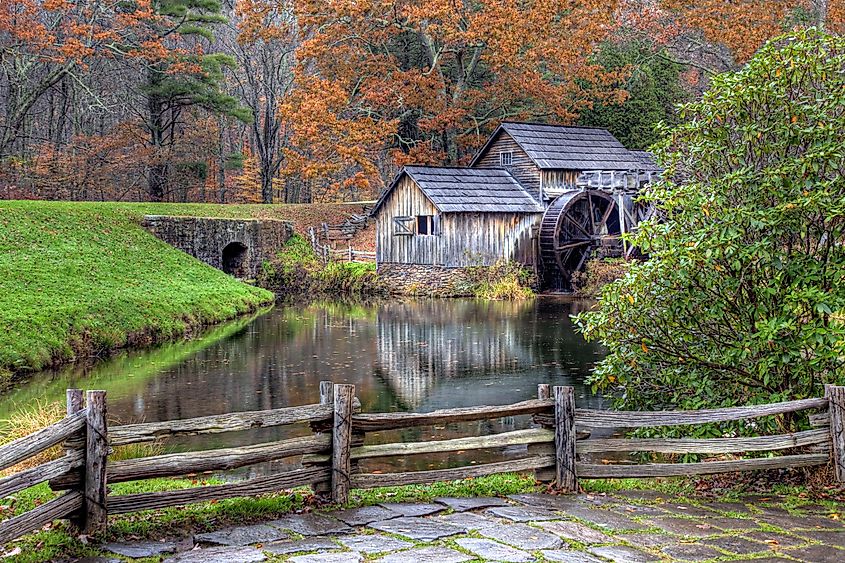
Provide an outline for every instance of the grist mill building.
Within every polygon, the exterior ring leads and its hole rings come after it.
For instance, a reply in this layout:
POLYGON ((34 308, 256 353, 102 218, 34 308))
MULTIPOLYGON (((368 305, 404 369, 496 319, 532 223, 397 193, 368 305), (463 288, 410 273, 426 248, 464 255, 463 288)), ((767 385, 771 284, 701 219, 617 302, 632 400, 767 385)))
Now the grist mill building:
POLYGON ((571 277, 592 256, 630 256, 635 250, 626 246, 619 236, 649 216, 652 210, 634 201, 637 192, 659 172, 647 152, 628 150, 605 129, 542 124, 506 122, 499 126, 467 168, 406 166, 379 199, 372 212, 376 223, 378 271, 388 279, 437 287, 447 284, 464 267, 493 264, 501 260, 512 260, 534 270, 544 290, 568 290, 571 277))

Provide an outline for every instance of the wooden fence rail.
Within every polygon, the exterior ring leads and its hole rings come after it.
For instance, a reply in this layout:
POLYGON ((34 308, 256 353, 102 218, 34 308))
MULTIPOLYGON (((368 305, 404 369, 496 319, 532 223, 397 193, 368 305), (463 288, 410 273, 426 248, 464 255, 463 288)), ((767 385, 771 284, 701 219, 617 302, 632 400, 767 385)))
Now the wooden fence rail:
POLYGON ((376 262, 376 252, 357 250, 352 247, 350 242, 346 248, 336 248, 329 244, 322 242, 322 240, 330 241, 334 238, 329 235, 330 228, 324 224, 322 238, 313 227, 309 227, 308 234, 311 245, 316 255, 324 262, 332 260, 352 262, 376 262))
POLYGON ((561 492, 577 492, 579 479, 677 476, 822 465, 832 462, 837 480, 845 483, 845 387, 826 386, 825 397, 762 405, 694 411, 624 412, 576 408, 573 388, 538 385, 537 398, 508 405, 453 408, 424 413, 361 413, 354 386, 321 382, 319 404, 108 427, 105 391, 94 391, 68 390, 66 419, 0 447, 0 470, 8 469, 62 443, 63 456, 0 478, 0 499, 46 481, 55 491, 67 491, 35 509, 0 522, 0 545, 36 529, 55 519, 72 518, 89 534, 104 530, 109 515, 274 492, 306 485, 340 503, 346 502, 351 489, 432 483, 509 472, 533 472, 539 481, 552 481, 561 492), (808 410, 810 430, 771 436, 660 439, 591 437, 591 428, 617 429, 719 423, 795 413, 808 410), (153 442, 177 436, 227 433, 284 426, 309 435, 238 447, 164 454, 110 462, 107 456, 113 446, 153 442), (160 492, 123 495, 108 494, 107 484, 233 469, 283 459, 296 461, 289 470, 240 482, 160 492), (514 447, 525 454, 513 459, 423 471, 363 472, 361 463, 400 457, 498 450, 514 447), (378 442, 402 429, 514 418, 519 417, 533 427, 490 434, 411 442, 373 443, 366 435, 376 433, 378 442), (718 457, 712 460, 684 463, 595 463, 596 454, 610 453, 701 454, 718 457), (779 452, 784 455, 761 457, 738 457, 738 453, 779 452))

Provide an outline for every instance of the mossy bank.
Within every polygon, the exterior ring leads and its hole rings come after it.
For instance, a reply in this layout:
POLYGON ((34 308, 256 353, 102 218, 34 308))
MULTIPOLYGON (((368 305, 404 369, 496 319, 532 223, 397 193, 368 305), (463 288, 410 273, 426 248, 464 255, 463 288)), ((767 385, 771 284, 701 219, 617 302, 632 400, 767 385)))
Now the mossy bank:
MULTIPOLYGON (((272 302, 274 296, 267 290, 249 286, 175 249, 146 232, 140 225, 144 213, 220 215, 219 206, 176 206, 172 205, 9 201, 0 203, 0 327, 0 379, 89 357, 99 357, 119 348, 144 346, 184 336, 199 327, 232 318, 272 302)), ((237 206, 224 210, 227 215, 237 214, 237 206)), ((247 208, 242 215, 252 216, 247 208)))

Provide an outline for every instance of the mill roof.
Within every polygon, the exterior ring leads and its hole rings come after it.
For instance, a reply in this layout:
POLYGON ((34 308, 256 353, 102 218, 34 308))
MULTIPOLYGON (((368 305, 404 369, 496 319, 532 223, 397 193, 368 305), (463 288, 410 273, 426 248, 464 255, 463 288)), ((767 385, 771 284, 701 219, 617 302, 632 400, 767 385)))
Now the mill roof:
POLYGON ((530 159, 541 169, 593 170, 631 170, 642 169, 643 162, 634 152, 627 149, 608 131, 600 128, 513 122, 504 122, 497 129, 474 159, 470 166, 475 164, 502 132, 506 132, 527 154, 530 159))
POLYGON ((483 169, 416 166, 405 166, 388 189, 384 193, 374 208, 373 213, 377 211, 390 193, 404 175, 408 175, 439 210, 443 213, 473 212, 542 213, 543 209, 507 170, 492 168, 483 169))

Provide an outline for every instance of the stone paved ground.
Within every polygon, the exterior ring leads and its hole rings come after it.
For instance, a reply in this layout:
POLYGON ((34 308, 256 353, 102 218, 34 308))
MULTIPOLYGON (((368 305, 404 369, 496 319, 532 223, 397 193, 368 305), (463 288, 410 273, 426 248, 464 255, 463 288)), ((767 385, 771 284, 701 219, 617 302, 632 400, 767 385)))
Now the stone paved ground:
POLYGON ((105 556, 97 561, 130 561, 134 558, 151 557, 174 563, 226 563, 288 561, 295 563, 356 563, 369 560, 387 563, 535 562, 753 561, 759 563, 797 561, 817 563, 845 562, 845 528, 832 508, 810 503, 788 511, 773 498, 749 497, 742 502, 722 503, 680 504, 655 493, 635 491, 602 495, 556 496, 544 494, 513 495, 509 498, 441 498, 432 503, 390 504, 329 512, 292 515, 265 523, 230 528, 169 541, 146 541, 101 545, 105 556))

